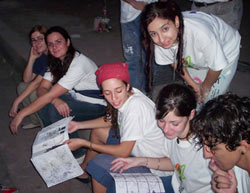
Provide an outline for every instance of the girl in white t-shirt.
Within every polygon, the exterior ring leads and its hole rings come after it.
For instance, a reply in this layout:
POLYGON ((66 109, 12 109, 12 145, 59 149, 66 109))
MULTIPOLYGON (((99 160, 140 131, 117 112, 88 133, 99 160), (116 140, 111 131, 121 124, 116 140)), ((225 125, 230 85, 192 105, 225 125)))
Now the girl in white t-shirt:
POLYGON ((156 105, 156 117, 158 124, 164 133, 167 139, 165 144, 161 144, 169 151, 169 156, 162 158, 152 158, 152 156, 136 158, 118 158, 112 162, 113 165, 111 171, 116 171, 120 169, 120 173, 132 167, 141 166, 145 166, 152 169, 170 171, 174 171, 172 179, 172 185, 175 193, 212 193, 211 185, 210 184, 212 172, 208 168, 209 161, 203 157, 203 152, 202 148, 197 148, 195 139, 193 133, 190 132, 190 123, 195 114, 196 104, 196 97, 193 88, 178 84, 169 84, 162 89, 159 94, 156 105))
POLYGON ((49 51, 48 58, 48 72, 45 73, 37 91, 38 98, 32 103, 18 112, 11 122, 10 127, 12 133, 16 134, 18 130, 18 127, 24 118, 29 115, 38 111, 39 116, 42 121, 44 126, 47 126, 67 116, 74 116, 74 120, 80 121, 92 119, 105 115, 105 104, 104 97, 100 98, 100 91, 97 85, 96 80, 95 72, 97 68, 96 64, 91 60, 82 54, 75 50, 70 37, 66 30, 59 26, 53 26, 46 31, 45 40, 49 51))
POLYGON ((202 12, 190 11, 182 13, 176 3, 170 0, 163 2, 158 2, 147 5, 142 13, 142 38, 145 48, 150 57, 148 61, 149 83, 151 85, 151 68, 152 58, 154 57, 157 64, 162 65, 166 65, 171 64, 175 71, 179 73, 187 84, 193 87, 199 97, 198 100, 199 103, 208 101, 208 100, 226 92, 235 73, 239 56, 240 40, 241 39, 239 33, 219 18, 213 15, 209 15, 202 12))
MULTIPOLYGON (((80 122, 70 122, 69 127, 69 133, 81 129, 92 129, 91 134, 90 141, 82 139, 71 139, 65 142, 68 144, 71 150, 75 150, 81 147, 85 147, 89 148, 85 158, 81 165, 82 169, 87 171, 92 176, 93 192, 106 192, 106 189, 111 187, 114 183, 109 171, 111 166, 111 162, 116 156, 127 157, 131 155, 134 156, 140 156, 163 157, 167 155, 167 151, 164 151, 162 144, 164 144, 165 138, 162 131, 158 128, 155 116, 155 104, 150 99, 137 89, 131 87, 129 83, 129 78, 128 65, 124 63, 117 63, 113 64, 102 64, 96 72, 98 85, 102 88, 103 94, 108 104, 105 118, 101 117, 95 120, 80 122), (104 153, 99 155, 97 156, 98 153, 104 153)), ((87 174, 77 177, 83 182, 88 182, 87 174)), ((151 171, 162 176, 166 176, 170 174, 169 172, 151 171)))

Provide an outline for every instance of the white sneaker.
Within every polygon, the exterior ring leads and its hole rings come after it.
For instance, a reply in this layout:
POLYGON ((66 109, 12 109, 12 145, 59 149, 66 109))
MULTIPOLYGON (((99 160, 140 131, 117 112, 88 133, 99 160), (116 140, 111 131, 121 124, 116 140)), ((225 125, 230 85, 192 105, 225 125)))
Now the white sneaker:
POLYGON ((85 154, 81 156, 82 157, 76 158, 76 159, 79 165, 82 163, 85 157, 85 154))
POLYGON ((40 124, 36 123, 38 124, 31 123, 29 123, 27 124, 22 126, 23 129, 31 129, 35 128, 40 127, 40 124))

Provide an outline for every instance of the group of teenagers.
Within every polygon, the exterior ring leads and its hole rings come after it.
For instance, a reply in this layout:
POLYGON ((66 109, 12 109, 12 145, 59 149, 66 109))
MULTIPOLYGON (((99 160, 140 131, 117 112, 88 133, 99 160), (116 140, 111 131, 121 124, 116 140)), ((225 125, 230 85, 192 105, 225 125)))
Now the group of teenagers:
POLYGON ((240 51, 240 36, 238 32, 216 16, 200 12, 190 11, 182 12, 177 4, 173 0, 155 2, 145 5, 140 16, 142 44, 147 55, 146 77, 149 91, 152 87, 152 81, 154 73, 153 62, 162 65, 171 65, 185 82, 167 84, 160 92, 155 103, 145 94, 145 90, 140 90, 134 86, 128 64, 121 62, 97 66, 93 61, 75 49, 68 33, 65 29, 59 26, 55 26, 48 29, 44 26, 34 26, 29 35, 32 46, 28 63, 24 72, 24 81, 29 83, 19 86, 19 95, 13 103, 9 114, 12 118, 9 129, 15 135, 24 118, 30 115, 38 116, 43 128, 67 116, 75 117, 69 124, 70 139, 64 142, 75 154, 75 158, 81 151, 86 150, 85 156, 81 166, 85 172, 76 179, 86 184, 92 179, 93 193, 116 192, 114 180, 110 172, 143 173, 151 172, 160 177, 164 186, 165 192, 196 193, 207 193, 211 192, 224 193, 246 193, 250 191, 250 97, 240 97, 231 93, 226 93, 236 70, 240 51), (77 130, 91 130, 89 141, 78 137, 77 130), (19 110, 19 104, 27 100, 32 100, 23 108, 19 110))

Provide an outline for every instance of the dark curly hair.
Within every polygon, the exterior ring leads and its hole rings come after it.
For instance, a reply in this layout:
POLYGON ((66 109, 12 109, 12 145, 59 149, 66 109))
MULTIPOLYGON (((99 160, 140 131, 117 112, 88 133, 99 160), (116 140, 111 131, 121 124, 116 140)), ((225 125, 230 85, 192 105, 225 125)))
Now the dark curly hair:
POLYGON ((182 61, 183 49, 183 40, 184 26, 183 17, 180 9, 176 2, 172 1, 173 0, 169 0, 167 1, 161 1, 153 3, 146 5, 143 11, 142 10, 141 23, 141 34, 142 42, 146 51, 147 57, 147 65, 148 87, 150 91, 152 87, 152 63, 154 56, 154 43, 151 38, 149 34, 147 29, 149 24, 156 18, 168 19, 169 20, 173 22, 175 22, 176 15, 179 19, 179 28, 177 37, 178 39, 178 50, 176 58, 177 62, 177 66, 176 71, 181 74, 183 75, 184 74, 182 61))
POLYGON ((56 84, 59 80, 61 78, 65 75, 75 55, 76 50, 75 49, 72 44, 71 38, 70 37, 67 31, 63 28, 59 26, 54 26, 50 28, 49 28, 45 34, 45 40, 47 45, 48 45, 47 38, 51 33, 56 32, 60 34, 64 37, 65 41, 69 40, 70 42, 66 55, 63 61, 62 61, 58 58, 55 57, 49 53, 48 56, 48 64, 49 70, 52 74, 53 75, 53 79, 52 84, 56 84))
POLYGON ((240 144, 241 140, 246 140, 250 144, 250 97, 240 97, 236 95, 231 93, 226 93, 228 94, 221 95, 209 101, 205 104, 200 112, 193 120, 191 124, 191 128, 196 135, 199 140, 198 145, 202 146, 203 144, 208 146, 212 150, 218 144, 222 143, 226 144, 226 148, 230 151, 234 151, 240 144))
MULTIPOLYGON (((111 128, 114 129, 115 135, 118 138, 120 138, 119 132, 118 119, 117 121, 118 115, 118 110, 113 107, 108 101, 107 103, 106 112, 104 117, 104 121, 110 121, 112 125, 111 128)), ((128 83, 122 80, 122 81, 126 86, 127 88, 128 83)), ((131 92, 132 88, 130 85, 128 93, 129 92, 131 92)))

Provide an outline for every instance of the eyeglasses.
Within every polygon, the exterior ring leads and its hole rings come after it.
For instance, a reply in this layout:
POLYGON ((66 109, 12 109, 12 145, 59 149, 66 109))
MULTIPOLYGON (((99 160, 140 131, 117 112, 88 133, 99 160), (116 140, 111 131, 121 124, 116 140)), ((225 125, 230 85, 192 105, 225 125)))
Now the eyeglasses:
POLYGON ((33 38, 31 40, 31 44, 40 43, 43 41, 44 41, 44 37, 38 37, 37 39, 33 38))

